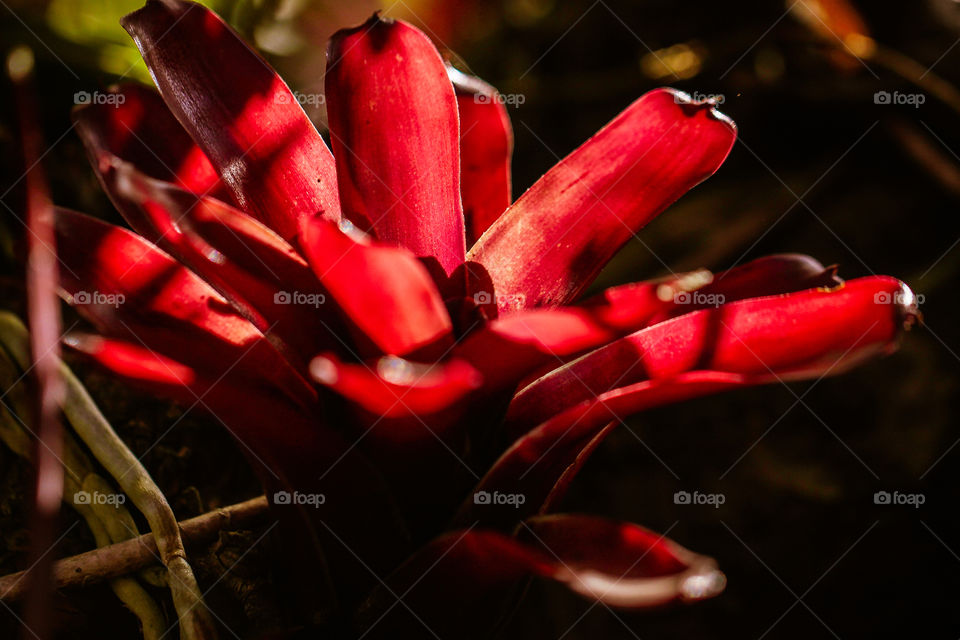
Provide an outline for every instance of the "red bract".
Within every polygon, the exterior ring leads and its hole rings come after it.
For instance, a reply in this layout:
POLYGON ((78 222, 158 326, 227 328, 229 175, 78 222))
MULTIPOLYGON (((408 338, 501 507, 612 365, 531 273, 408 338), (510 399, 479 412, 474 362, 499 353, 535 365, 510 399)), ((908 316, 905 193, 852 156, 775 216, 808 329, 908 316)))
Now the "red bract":
POLYGON ((889 352, 918 313, 911 292, 895 278, 871 277, 844 283, 811 257, 776 255, 715 275, 702 271, 616 287, 569 307, 619 247, 651 219, 719 167, 735 142, 735 125, 713 107, 671 89, 652 90, 551 170, 510 206, 511 125, 494 88, 448 69, 426 37, 408 24, 377 18, 333 37, 326 76, 332 155, 282 80, 215 15, 194 3, 152 1, 122 22, 141 49, 161 92, 125 85, 112 90, 126 99, 83 107, 75 116, 98 177, 135 233, 69 211, 59 210, 57 225, 67 300, 94 323, 101 336, 72 336, 67 343, 113 372, 145 388, 210 411, 242 442, 292 540, 304 575, 346 612, 359 605, 357 624, 376 635, 436 627, 459 637, 486 633, 528 576, 546 577, 612 606, 639 607, 714 596, 724 585, 715 563, 636 526, 585 516, 547 515, 591 452, 626 415, 654 406, 744 386, 838 373, 872 355, 889 352), (323 493, 323 503, 296 498, 323 493))

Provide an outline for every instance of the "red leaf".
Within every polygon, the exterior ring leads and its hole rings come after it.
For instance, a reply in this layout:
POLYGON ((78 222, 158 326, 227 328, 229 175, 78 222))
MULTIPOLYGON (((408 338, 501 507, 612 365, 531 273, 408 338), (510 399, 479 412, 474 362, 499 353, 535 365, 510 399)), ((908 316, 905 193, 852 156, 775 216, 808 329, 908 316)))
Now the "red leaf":
POLYGON ((362 243, 369 241, 348 227, 348 231, 362 237, 360 242, 353 240, 331 223, 319 217, 303 220, 301 244, 316 275, 349 320, 385 354, 404 356, 426 349, 443 353, 452 340, 452 325, 439 293, 424 266, 405 249, 362 243))
POLYGON ((423 365, 392 356, 381 357, 375 365, 342 363, 332 353, 316 357, 309 366, 313 379, 330 388, 372 414, 386 418, 425 416, 447 409, 461 401, 480 386, 481 378, 478 372, 464 360, 449 360, 441 364, 423 365))
POLYGON ((837 267, 825 267, 812 257, 801 254, 777 254, 759 258, 738 267, 716 274, 709 283, 695 290, 676 290, 661 292, 662 297, 673 298, 674 305, 651 319, 650 324, 697 310, 715 307, 720 304, 751 298, 785 294, 812 288, 834 288, 843 282, 837 275, 837 267))
POLYGON ((435 258, 448 275, 464 261, 465 244, 459 180, 458 118, 456 100, 441 57, 429 39, 417 29, 401 21, 386 20, 375 15, 362 26, 336 33, 330 42, 325 83, 331 138, 346 217, 357 216, 382 242, 407 248, 418 256, 435 258))
POLYGON ((853 280, 833 291, 816 289, 782 296, 749 299, 690 313, 644 329, 554 370, 519 392, 511 404, 508 421, 512 433, 520 433, 563 409, 609 390, 650 379, 665 379, 689 371, 706 370, 786 380, 846 371, 870 354, 893 351, 904 321, 917 313, 912 293, 901 282, 884 276, 853 280), (876 304, 876 296, 887 303, 876 304))
POLYGON ((544 309, 508 314, 490 323, 467 338, 454 352, 482 370, 486 388, 497 389, 515 383, 528 374, 538 377, 550 371, 538 369, 561 364, 568 356, 598 347, 616 338, 671 317, 716 305, 717 301, 730 302, 746 298, 779 294, 820 286, 837 286, 841 281, 835 276, 835 269, 826 269, 812 258, 797 253, 765 257, 715 276, 704 270, 681 274, 656 280, 629 284, 611 288, 575 307, 544 309))
POLYGON ((712 559, 694 553, 657 534, 636 525, 581 515, 561 515, 531 519, 520 527, 522 541, 489 531, 479 530, 454 531, 437 538, 411 558, 376 590, 361 613, 370 637, 422 637, 429 630, 438 637, 488 637, 509 610, 509 606, 527 577, 535 576, 555 581, 583 596, 611 606, 636 609, 659 606, 677 600, 689 602, 715 596, 723 590, 726 580, 712 559), (402 605, 396 606, 397 597, 402 598, 402 605))
POLYGON ((70 302, 103 333, 145 346, 161 355, 208 372, 213 380, 226 375, 275 390, 303 404, 313 404, 317 393, 291 367, 257 329, 206 283, 151 244, 133 233, 74 212, 57 209, 57 239, 62 248, 60 284, 70 302))
POLYGON ((537 367, 561 363, 565 357, 597 347, 646 325, 658 314, 667 314, 674 306, 672 298, 664 300, 657 294, 664 286, 684 292, 690 287, 700 286, 710 276, 709 272, 699 271, 659 280, 631 284, 612 288, 585 302, 582 306, 551 309, 536 309, 504 315, 471 334, 453 350, 456 355, 469 361, 482 372, 486 389, 499 390, 517 382, 537 367))
POLYGON ((189 403, 190 397, 181 393, 180 388, 194 389, 199 379, 197 372, 191 367, 153 352, 146 348, 120 340, 115 340, 95 335, 72 333, 63 340, 66 345, 96 361, 103 367, 118 376, 134 381, 147 388, 189 403))
POLYGON ((455 88, 460 124, 461 192, 468 246, 472 245, 512 202, 511 187, 511 159, 513 147, 513 133, 507 110, 497 90, 478 78, 467 75, 449 66, 448 74, 455 88))
POLYGON ((744 300, 712 311, 698 311, 650 327, 572 362, 527 387, 516 396, 508 417, 508 438, 518 438, 483 478, 477 490, 524 494, 526 501, 519 509, 482 511, 470 501, 461 506, 456 522, 482 521, 508 528, 527 515, 550 508, 582 463, 607 432, 610 422, 617 424, 628 415, 662 405, 738 387, 841 373, 869 356, 893 351, 904 325, 915 321, 917 310, 911 292, 899 281, 881 276, 855 280, 836 291, 811 290, 784 296, 744 300))
POLYGON ((199 196, 141 174, 127 163, 102 151, 99 175, 115 205, 139 233, 201 276, 234 305, 260 331, 268 334, 282 352, 305 373, 309 356, 338 345, 329 332, 340 325, 334 305, 326 305, 326 296, 306 262, 293 247, 257 220, 214 198, 199 196))
POLYGON ((723 589, 726 581, 713 559, 693 553, 661 535, 634 524, 614 521, 593 516, 560 514, 531 518, 522 525, 519 536, 561 565, 572 574, 567 584, 573 591, 613 606, 639 608, 662 605, 675 600, 689 602, 717 596, 723 589))
POLYGON ((692 103, 685 94, 661 88, 644 95, 533 185, 488 229, 468 254, 468 260, 482 264, 492 279, 495 291, 503 300, 518 299, 524 307, 561 305, 571 301, 584 289, 627 239, 684 193, 713 173, 727 156, 735 140, 735 126, 708 103, 692 103))
POLYGON ((212 162, 244 211, 267 224, 288 241, 297 234, 299 218, 319 213, 336 222, 340 215, 334 161, 327 147, 282 79, 214 13, 199 5, 179 0, 149 0, 144 7, 121 20, 140 50, 168 107, 212 162))
POLYGON ((111 161, 114 156, 132 164, 141 172, 151 177, 173 183, 186 190, 231 201, 232 196, 203 152, 193 141, 166 106, 155 90, 136 84, 124 84, 110 89, 107 93, 111 100, 100 103, 87 105, 74 110, 73 117, 94 166, 102 174, 108 170, 100 163, 111 161))

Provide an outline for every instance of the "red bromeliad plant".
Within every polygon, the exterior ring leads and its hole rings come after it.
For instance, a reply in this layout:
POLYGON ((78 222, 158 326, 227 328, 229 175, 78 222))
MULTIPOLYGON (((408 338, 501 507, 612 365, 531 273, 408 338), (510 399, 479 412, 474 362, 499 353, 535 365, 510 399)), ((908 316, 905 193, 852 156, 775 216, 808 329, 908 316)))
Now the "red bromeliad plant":
POLYGON ((844 283, 809 256, 774 255, 716 275, 697 272, 616 287, 572 306, 604 264, 642 226, 719 167, 735 142, 736 126, 713 107, 666 88, 645 94, 513 202, 510 184, 511 129, 505 110, 492 87, 448 68, 424 34, 404 23, 377 18, 333 36, 325 77, 332 154, 282 80, 211 11, 179 0, 152 1, 123 20, 152 72, 159 92, 132 84, 111 89, 120 99, 78 109, 75 120, 103 186, 136 233, 63 209, 57 219, 65 297, 98 328, 99 335, 73 335, 67 343, 139 386, 207 410, 236 436, 256 467, 297 558, 286 567, 326 599, 312 604, 348 615, 373 634, 394 633, 406 623, 419 634, 482 635, 507 609, 508 597, 530 576, 546 577, 609 605, 634 608, 713 596, 724 586, 714 563, 636 525, 579 515, 549 515, 584 461, 622 417, 651 407, 748 385, 839 373, 873 355, 890 352, 917 312, 910 289, 892 277, 867 277, 844 283))

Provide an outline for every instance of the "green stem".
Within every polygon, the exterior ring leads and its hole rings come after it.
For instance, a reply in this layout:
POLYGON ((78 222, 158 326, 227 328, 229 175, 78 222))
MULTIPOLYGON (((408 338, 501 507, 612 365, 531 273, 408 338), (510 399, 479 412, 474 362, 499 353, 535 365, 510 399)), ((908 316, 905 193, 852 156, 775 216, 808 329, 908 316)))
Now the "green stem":
MULTIPOLYGON (((176 519, 164 496, 147 471, 109 424, 81 383, 65 364, 61 363, 61 374, 66 385, 66 394, 63 411, 75 431, 99 462, 109 473, 145 517, 156 539, 161 562, 168 569, 168 582, 184 640, 211 640, 217 637, 216 629, 186 556, 176 519)), ((8 313, 0 313, 0 342, 23 370, 30 366, 27 330, 17 317, 8 313)))
MULTIPOLYGON (((94 536, 98 548, 106 547, 115 541, 108 532, 111 526, 123 529, 133 524, 133 535, 137 535, 135 525, 128 511, 120 505, 115 514, 108 511, 97 513, 91 506, 78 502, 78 495, 88 486, 94 490, 112 493, 112 487, 103 479, 92 473, 92 464, 73 438, 65 434, 61 461, 64 466, 64 501, 71 505, 85 521, 94 536)), ((32 455, 31 439, 21 421, 25 413, 26 398, 15 379, 17 375, 17 367, 9 361, 5 352, 0 349, 0 383, 6 391, 6 400, 0 408, 0 439, 16 454, 29 461, 32 455)), ((110 586, 120 601, 137 616, 141 624, 144 640, 160 640, 166 627, 165 619, 160 608, 146 590, 133 578, 122 576, 110 580, 110 586)), ((133 536, 125 533, 122 540, 133 536)))

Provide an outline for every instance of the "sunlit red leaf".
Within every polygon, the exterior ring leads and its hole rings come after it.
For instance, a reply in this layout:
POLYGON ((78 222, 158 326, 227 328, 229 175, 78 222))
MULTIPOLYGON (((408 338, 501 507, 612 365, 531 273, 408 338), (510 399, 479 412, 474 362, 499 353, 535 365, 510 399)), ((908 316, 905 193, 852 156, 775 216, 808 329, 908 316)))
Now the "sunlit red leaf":
POLYGON ((268 333, 283 353, 304 371, 309 356, 331 346, 331 331, 340 328, 338 314, 332 305, 326 305, 326 295, 304 259, 292 246, 257 220, 214 198, 194 194, 169 183, 141 175, 133 166, 103 152, 98 173, 114 203, 138 233, 193 270, 233 304, 261 332, 268 333))
POLYGON ((77 129, 88 150, 93 165, 102 174, 107 169, 100 164, 115 157, 132 164, 141 172, 151 177, 173 183, 186 190, 231 201, 232 196, 206 156, 174 117, 155 90, 136 84, 124 84, 108 90, 102 103, 81 106, 72 113, 77 129))
POLYGON ((340 214, 334 162, 330 152, 288 87, 260 56, 251 50, 217 15, 200 5, 180 0, 149 0, 146 6, 121 20, 140 50, 169 109, 212 162, 242 208, 289 240, 299 232, 298 219, 319 213, 336 222, 340 214))
POLYGON ((667 379, 687 371, 703 370, 754 376, 769 380, 790 379, 841 373, 871 355, 890 352, 895 347, 905 321, 911 321, 917 312, 913 295, 900 281, 883 276, 853 280, 833 291, 815 289, 782 296, 748 299, 690 313, 639 331, 553 371, 522 390, 514 398, 507 421, 521 431, 549 418, 558 409, 569 407, 607 391, 646 380, 667 379))
POLYGON ((725 159, 734 142, 736 131, 732 122, 707 103, 693 103, 685 94, 660 88, 643 96, 530 187, 484 234, 471 249, 467 258, 482 265, 492 278, 495 293, 503 300, 519 300, 522 307, 559 305, 572 301, 593 279, 599 270, 630 237, 680 196, 713 173, 725 159))
MULTIPOLYGON (((190 389, 197 383, 198 375, 194 369, 177 361, 160 355, 141 346, 96 335, 73 333, 64 339, 65 344, 95 360, 106 369, 124 378, 137 381, 145 386, 160 385, 163 389, 166 396, 175 392, 180 393, 180 388, 190 389)), ((183 394, 180 398, 190 398, 183 394)))
POLYGON ((815 287, 831 287, 841 284, 833 269, 825 268, 810 257, 797 254, 786 254, 761 258, 731 270, 714 275, 703 270, 610 288, 579 305, 553 309, 538 309, 505 315, 477 331, 455 349, 455 353, 471 362, 483 372, 487 387, 494 390, 515 383, 531 372, 563 363, 567 357, 597 347, 633 331, 682 314, 746 298, 782 294, 815 287))
POLYGON ((259 383, 306 404, 314 401, 315 393, 302 377, 297 374, 260 332, 213 289, 194 274, 148 242, 128 231, 70 211, 57 209, 57 236, 64 246, 61 256, 60 284, 70 302, 103 333, 144 345, 163 356, 214 372, 214 377, 227 376, 259 383))
POLYGON ((424 365, 411 362, 392 356, 385 356, 372 365, 343 363, 332 354, 326 354, 313 359, 310 368, 314 380, 334 390, 372 414, 388 418, 415 416, 425 417, 448 408, 461 401, 480 386, 482 379, 479 373, 464 360, 450 360, 440 364, 424 365))
POLYGON ((402 356, 425 349, 442 352, 452 339, 450 319, 439 293, 425 268, 405 249, 356 241, 319 216, 304 220, 301 242, 314 273, 350 321, 385 354, 402 356))
POLYGON ((659 293, 664 286, 683 291, 701 286, 711 275, 707 272, 694 272, 663 279, 620 286, 609 289, 581 305, 552 309, 536 309, 504 315, 471 334, 453 350, 455 354, 469 361, 483 372, 486 387, 492 390, 515 384, 529 372, 540 366, 562 363, 565 357, 597 347, 646 325, 658 315, 665 315, 675 307, 672 297, 663 300, 659 293))
POLYGON ((354 216, 374 231, 382 242, 407 248, 418 256, 435 258, 448 275, 463 262, 465 250, 464 227, 461 207, 457 103, 439 52, 425 35, 405 22, 383 19, 376 15, 358 28, 338 32, 331 40, 325 81, 331 137, 345 216, 354 216))

